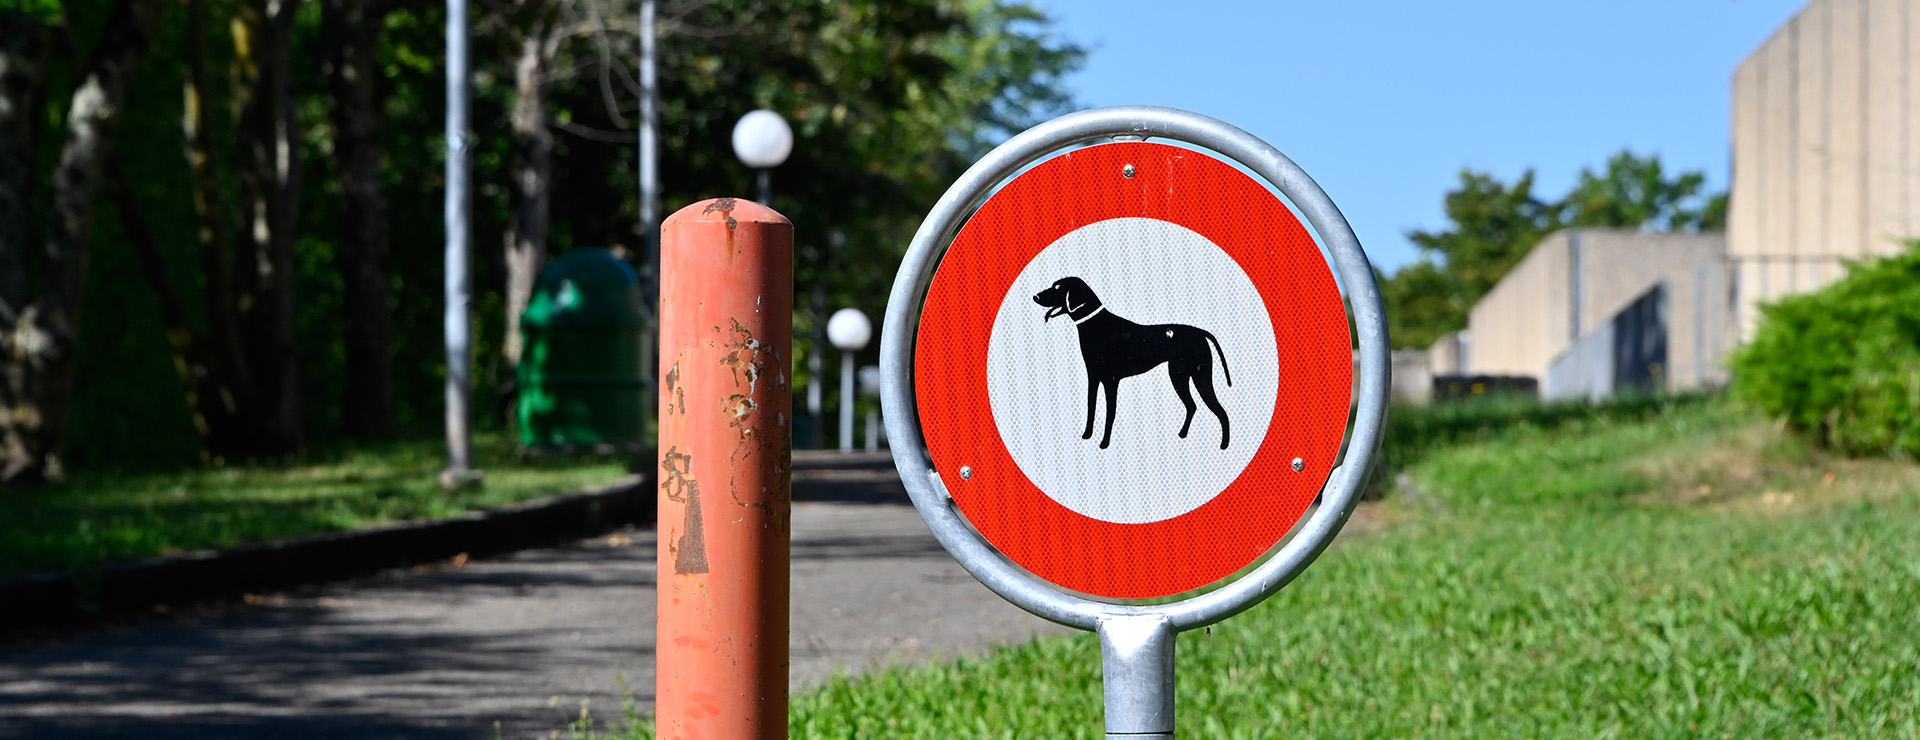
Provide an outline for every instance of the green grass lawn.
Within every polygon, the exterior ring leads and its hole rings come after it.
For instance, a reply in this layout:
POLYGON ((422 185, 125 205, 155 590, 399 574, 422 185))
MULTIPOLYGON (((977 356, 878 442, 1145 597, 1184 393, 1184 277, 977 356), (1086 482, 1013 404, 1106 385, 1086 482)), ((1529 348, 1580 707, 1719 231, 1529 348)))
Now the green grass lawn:
POLYGON ((319 532, 345 530, 396 520, 446 517, 614 481, 625 473, 621 460, 573 457, 532 463, 517 459, 507 441, 499 435, 483 435, 475 441, 476 465, 486 473, 486 485, 450 494, 440 491, 434 477, 444 465, 444 443, 434 440, 392 443, 289 464, 210 468, 163 474, 80 475, 68 485, 0 493, 0 578, 64 569, 89 570, 107 563, 155 555, 278 539, 319 532))
MULTIPOLYGON (((1398 494, 1371 512, 1389 523, 1383 532, 1346 539, 1283 593, 1245 614, 1179 640, 1178 726, 1181 737, 1700 738, 1920 738, 1920 466, 1902 462, 1835 460, 1809 449, 1746 412, 1718 401, 1684 404, 1642 420, 1584 420, 1546 431, 1523 425, 1469 446, 1437 450, 1407 470, 1418 491, 1398 494)), ((845 679, 794 698, 791 717, 795 738, 1036 738, 1101 736, 1098 644, 1086 634, 1005 647, 990 655, 845 679)), ((652 736, 644 721, 628 718, 614 735, 652 736)))

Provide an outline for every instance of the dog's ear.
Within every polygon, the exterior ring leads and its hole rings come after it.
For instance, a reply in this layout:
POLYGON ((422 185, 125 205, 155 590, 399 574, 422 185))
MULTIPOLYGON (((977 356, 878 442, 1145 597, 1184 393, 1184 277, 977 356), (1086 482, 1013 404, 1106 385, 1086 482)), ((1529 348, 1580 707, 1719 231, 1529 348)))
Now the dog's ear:
POLYGON ((1038 304, 1049 308, 1042 320, 1049 323, 1052 318, 1064 314, 1065 310, 1058 300, 1063 294, 1060 282, 1056 282, 1034 296, 1034 301, 1038 304))
POLYGON ((1069 314, 1078 309, 1081 303, 1076 301, 1073 287, 1069 285, 1067 280, 1063 280, 1056 284, 1061 292, 1062 298, 1062 306, 1065 312, 1069 314))

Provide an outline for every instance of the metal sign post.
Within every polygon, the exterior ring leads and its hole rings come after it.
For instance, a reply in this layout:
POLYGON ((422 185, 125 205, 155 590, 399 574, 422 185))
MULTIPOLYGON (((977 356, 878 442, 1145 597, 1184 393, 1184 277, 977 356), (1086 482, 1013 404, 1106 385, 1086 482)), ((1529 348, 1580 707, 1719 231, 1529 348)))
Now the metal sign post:
POLYGON ((1386 417, 1389 345, 1372 268, 1350 227, 1326 194, 1293 162, 1247 132, 1204 116, 1166 108, 1120 107, 1073 113, 1019 134, 975 164, 937 203, 915 236, 893 285, 882 332, 883 409, 896 463, 916 507, 944 547, 991 590, 1040 617, 1100 635, 1108 737, 1171 737, 1174 730, 1174 635, 1233 616, 1280 590, 1321 553, 1354 510, 1386 417), (1354 384, 1351 348, 1358 346, 1360 377, 1354 384), (1351 304, 1358 337, 1349 335, 1346 304, 1351 304))

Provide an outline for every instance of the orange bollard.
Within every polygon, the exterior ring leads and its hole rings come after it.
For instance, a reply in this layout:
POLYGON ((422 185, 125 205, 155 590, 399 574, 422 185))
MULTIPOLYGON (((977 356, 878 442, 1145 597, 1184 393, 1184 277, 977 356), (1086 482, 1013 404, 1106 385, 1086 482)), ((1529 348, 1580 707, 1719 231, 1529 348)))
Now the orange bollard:
POLYGON ((661 225, 661 393, 659 404, 660 475, 656 665, 656 736, 662 740, 717 740, 783 738, 787 736, 791 517, 791 398, 789 372, 792 342, 793 228, 787 219, 766 206, 742 199, 722 198, 692 204, 671 215, 661 225))

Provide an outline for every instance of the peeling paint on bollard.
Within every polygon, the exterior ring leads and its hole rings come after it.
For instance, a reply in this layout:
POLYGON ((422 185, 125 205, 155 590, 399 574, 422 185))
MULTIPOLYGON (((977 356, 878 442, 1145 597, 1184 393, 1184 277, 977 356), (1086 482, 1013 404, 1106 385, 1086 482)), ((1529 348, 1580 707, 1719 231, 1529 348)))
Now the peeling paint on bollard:
POLYGON ((661 350, 660 447, 664 449, 661 474, 656 709, 656 734, 661 739, 739 740, 786 737, 791 488, 791 391, 786 373, 792 346, 793 226, 781 215, 753 201, 722 197, 689 205, 666 219, 661 228, 661 350))

